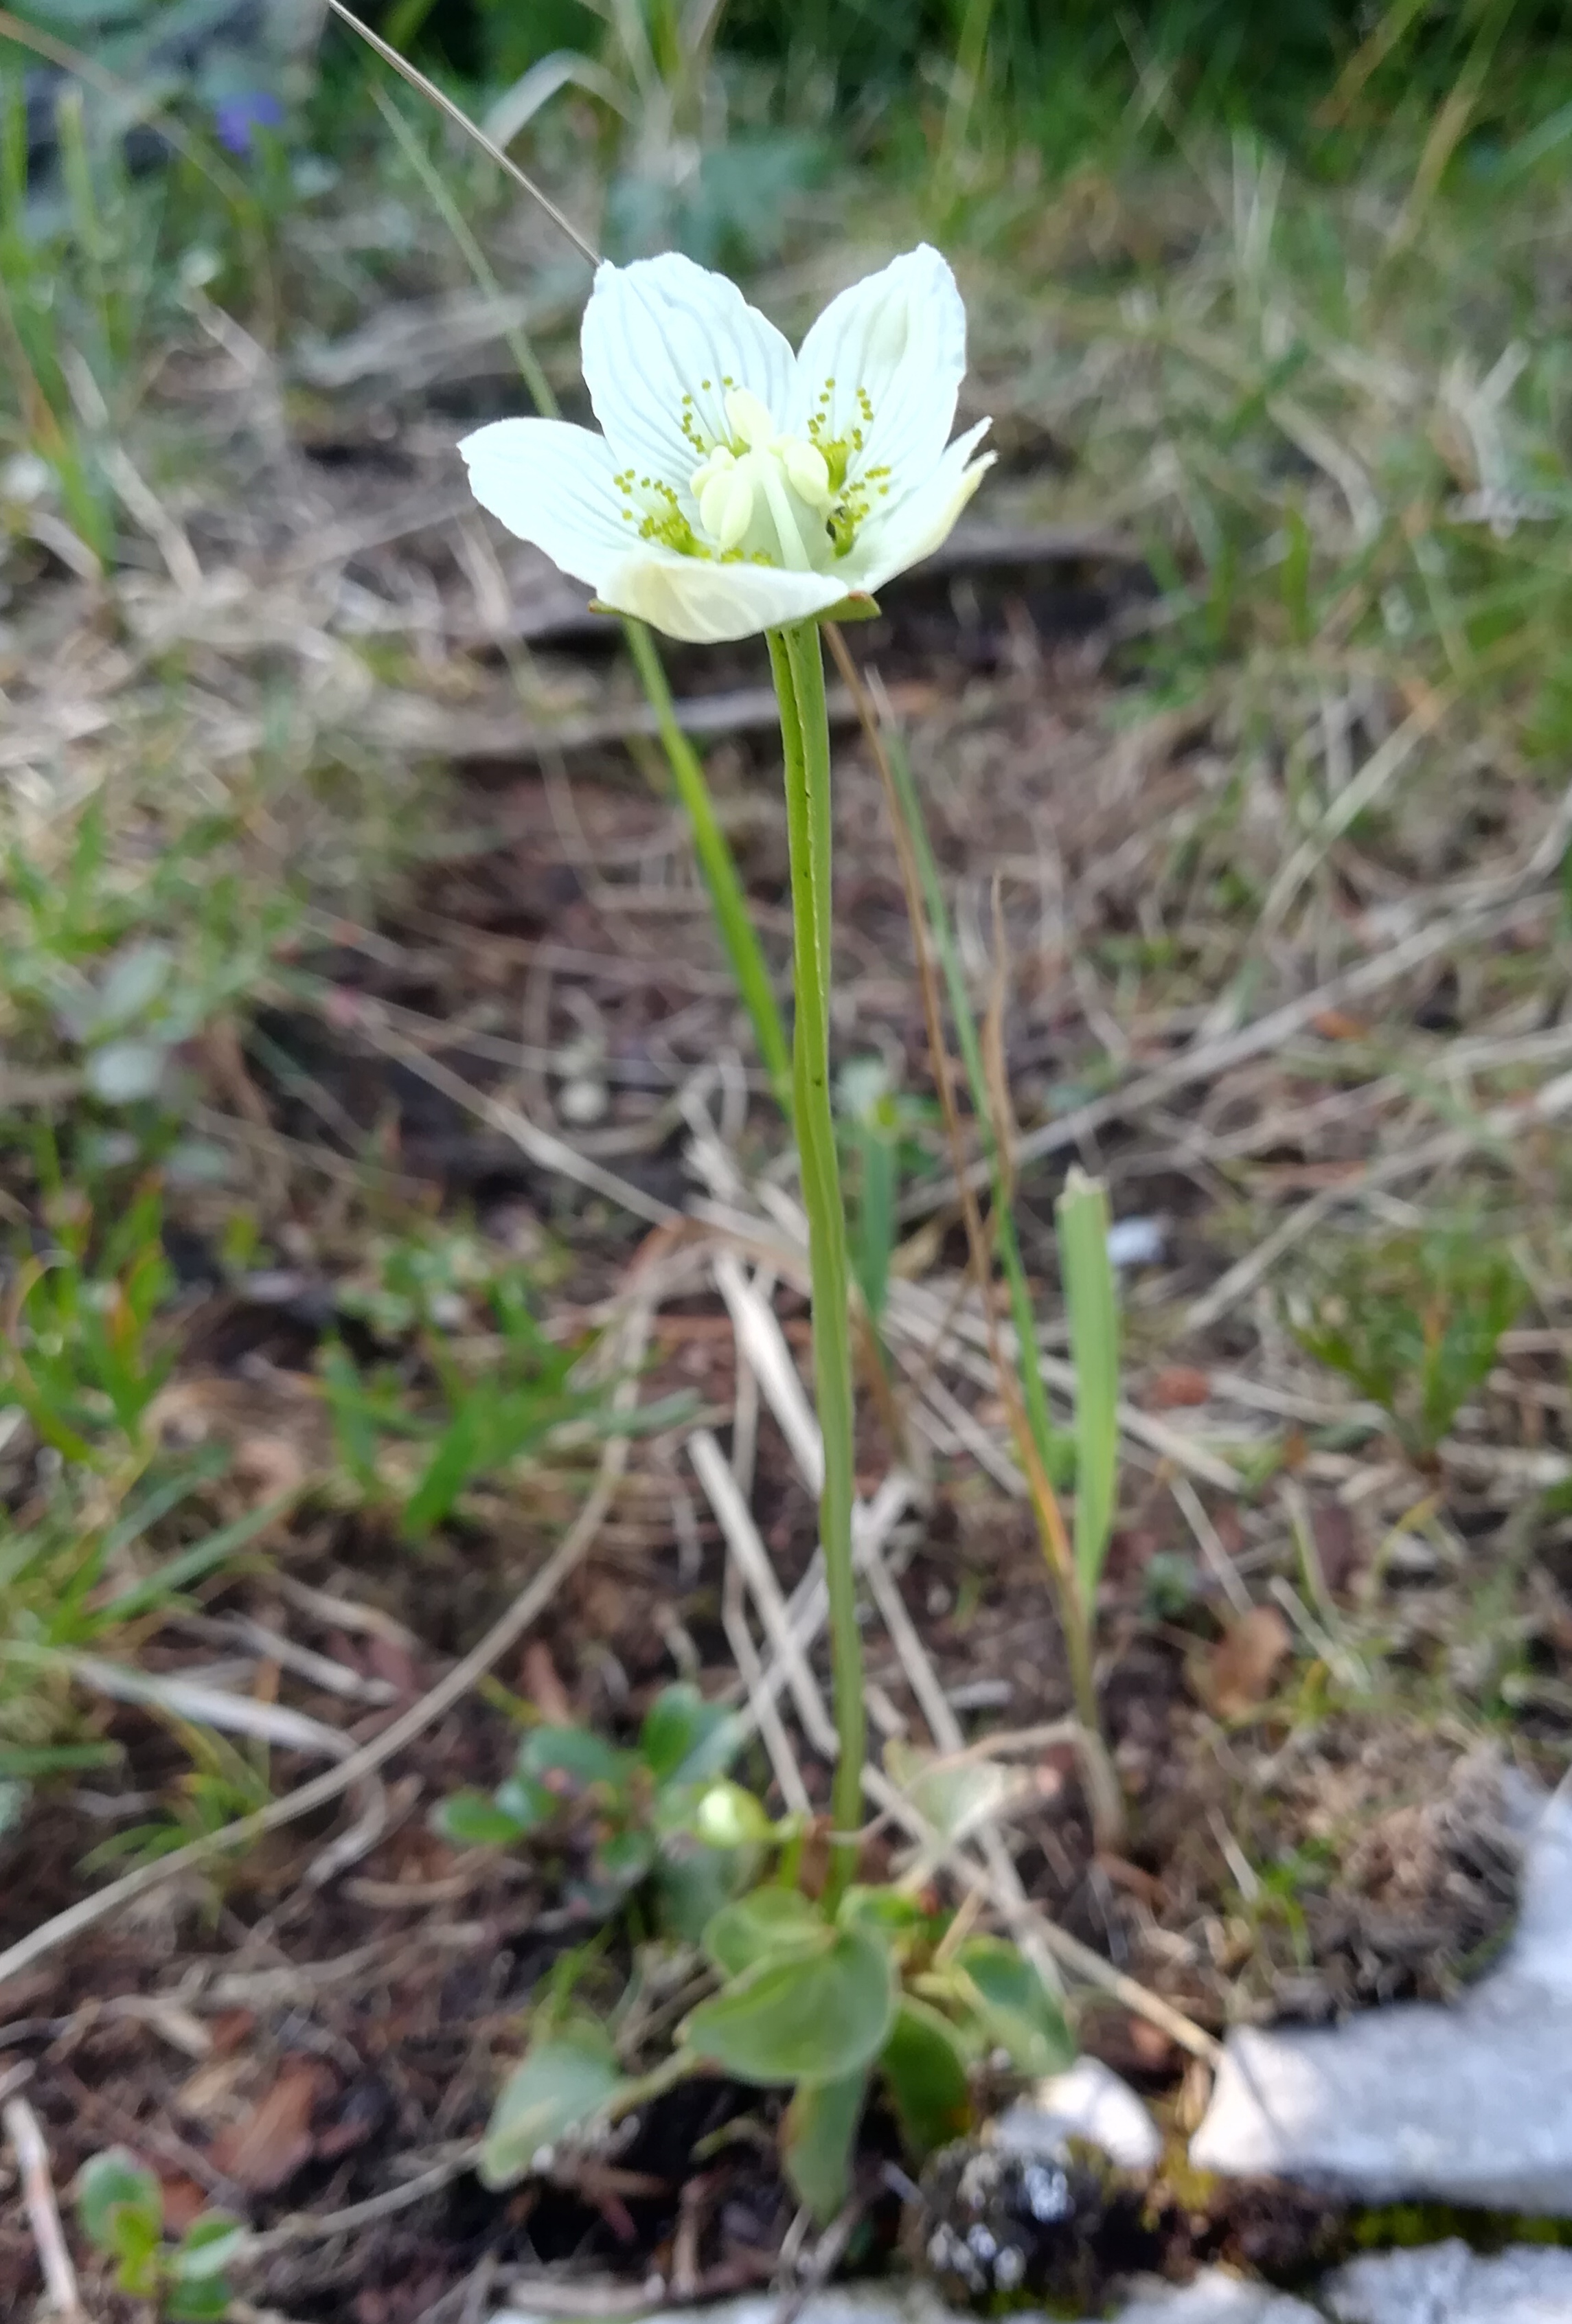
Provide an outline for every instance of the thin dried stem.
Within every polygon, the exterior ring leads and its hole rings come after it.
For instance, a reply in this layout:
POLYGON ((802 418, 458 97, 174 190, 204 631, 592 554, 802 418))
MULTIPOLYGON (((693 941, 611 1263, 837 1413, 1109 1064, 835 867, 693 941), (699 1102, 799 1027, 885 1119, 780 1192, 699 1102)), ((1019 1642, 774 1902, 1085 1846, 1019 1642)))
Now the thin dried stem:
POLYGON ((4 2125, 18 2165, 25 2207, 45 2283, 50 2309, 61 2319, 80 2319, 83 2313, 74 2267, 66 2244, 53 2184, 48 2148, 35 2114, 23 2098, 12 2098, 4 2107, 4 2125))
POLYGON ((443 91, 356 16, 341 0, 327 0, 333 12, 407 82, 439 109, 522 188, 592 265, 599 265, 601 254, 527 173, 497 145, 443 91))

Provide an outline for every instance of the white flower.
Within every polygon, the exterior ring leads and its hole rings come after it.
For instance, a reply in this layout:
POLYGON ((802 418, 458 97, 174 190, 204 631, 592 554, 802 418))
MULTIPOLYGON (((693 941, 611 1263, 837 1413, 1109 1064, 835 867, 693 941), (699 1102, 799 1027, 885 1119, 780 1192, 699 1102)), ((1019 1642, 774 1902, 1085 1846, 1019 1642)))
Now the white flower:
POLYGON ((515 534, 542 549, 561 569, 592 586, 600 604, 688 641, 721 641, 811 618, 854 595, 869 594, 940 545, 993 459, 970 457, 988 422, 948 443, 966 360, 965 311, 949 265, 925 244, 837 296, 811 327, 799 355, 728 280, 674 254, 598 270, 581 329, 582 369, 602 433, 541 418, 498 421, 462 442, 476 498, 515 534))

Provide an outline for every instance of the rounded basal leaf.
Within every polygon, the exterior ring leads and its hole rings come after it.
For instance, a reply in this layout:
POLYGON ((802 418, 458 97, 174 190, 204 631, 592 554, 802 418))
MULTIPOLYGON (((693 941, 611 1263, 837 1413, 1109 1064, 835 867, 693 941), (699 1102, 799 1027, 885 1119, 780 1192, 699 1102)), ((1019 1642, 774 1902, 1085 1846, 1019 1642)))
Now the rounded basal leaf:
POLYGON ((150 2230, 154 2242, 162 2232, 163 2200, 159 2178, 125 2147, 114 2147, 91 2157, 79 2173, 75 2191, 79 2217, 87 2237, 101 2251, 117 2254, 122 2248, 127 2226, 133 2227, 135 2241, 143 2239, 136 2230, 150 2230))
POLYGON ((918 1933, 927 1926, 930 1917, 918 1901, 890 1887, 853 1886, 847 1888, 837 1910, 837 1918, 839 1925, 862 1927, 892 1940, 918 1933))
POLYGON ((536 1831, 551 1821, 563 1804, 560 1796, 533 1778, 515 1772, 498 1786, 493 1797, 495 1806, 514 1821, 520 1837, 536 1831))
POLYGON ((485 2135, 476 2172, 484 2184, 495 2191, 510 2186, 527 2175, 539 2153, 590 2120, 609 2100, 623 2080, 611 2045, 598 2028, 585 2024, 538 2042, 504 2085, 485 2135))
POLYGON ((863 2070, 827 2083, 799 2086, 788 2108, 781 2134, 781 2158, 787 2178, 796 2196, 821 2227, 828 2224, 841 2209, 850 2190, 853 2146, 867 2089, 867 2071, 863 2070))
POLYGON ((971 1938, 958 1949, 954 1962, 966 1979, 974 2010, 991 2043, 1004 2050, 1020 2073, 1036 2078, 1065 2070, 1077 2054, 1076 2043, 1059 2004, 1044 1985, 1038 1972, 1015 1946, 995 1937, 971 1938))
POLYGON ((762 2085, 787 2082, 815 2083, 838 2080, 869 2063, 885 2043, 897 1998, 892 1968, 886 1948, 862 1931, 846 1931, 813 1952, 764 1960, 690 2015, 683 2035, 687 2048, 741 2080, 762 2085))
POLYGON ((653 1875, 659 1927, 662 1933, 686 1944, 700 1944, 705 1929, 728 1900, 738 1877, 734 1858, 693 1840, 676 1840, 666 1843, 656 1864, 653 1875))
POLYGON ((165 2294, 162 2311, 169 2324, 221 2324, 231 2313, 231 2294, 222 2273, 208 2277, 177 2278, 165 2294))
POLYGON ((957 2032, 938 2011, 909 1995, 902 1999, 879 2062, 907 2151, 919 2161, 965 2133, 970 2126, 973 2112, 965 2057, 957 2032))
POLYGON ((438 1804, 432 1815, 432 1825, 440 1836, 459 1846, 508 1847, 517 1842, 527 1828, 494 1801, 477 1791, 458 1792, 438 1804))
POLYGON ((639 1754, 659 1784, 698 1783, 724 1773, 738 1748, 737 1721, 723 1706, 707 1702, 692 1684, 678 1683, 664 1689, 647 1712, 640 1732, 639 1754))
POLYGON ((612 1834, 601 1841, 593 1854, 593 1869, 597 1876, 615 1888, 624 1889, 632 1886, 647 1876, 655 1859, 655 1842, 652 1836, 643 1831, 629 1830, 612 1834))
POLYGON ((571 1726, 546 1726, 533 1729, 522 1746, 518 1757, 519 1774, 540 1782, 551 1775, 566 1777, 573 1787, 587 1789, 599 1783, 617 1789, 625 1782, 631 1763, 630 1756, 586 1729, 571 1726))
POLYGON ((703 1932, 703 1948, 726 1978, 736 1978, 764 1960, 825 1948, 830 1941, 830 1930, 818 1906, 798 1890, 765 1886, 750 1892, 718 1911, 703 1932))

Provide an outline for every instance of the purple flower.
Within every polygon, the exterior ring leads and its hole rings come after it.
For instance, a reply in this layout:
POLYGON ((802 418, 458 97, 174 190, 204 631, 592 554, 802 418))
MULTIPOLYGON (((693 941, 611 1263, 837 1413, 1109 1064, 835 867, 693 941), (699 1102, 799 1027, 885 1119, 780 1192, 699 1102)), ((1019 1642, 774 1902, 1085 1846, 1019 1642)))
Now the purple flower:
POLYGON ((255 129, 275 130, 283 126, 284 110, 277 98, 265 90, 250 90, 220 101, 214 107, 214 124, 219 141, 229 152, 243 157, 251 154, 255 129))

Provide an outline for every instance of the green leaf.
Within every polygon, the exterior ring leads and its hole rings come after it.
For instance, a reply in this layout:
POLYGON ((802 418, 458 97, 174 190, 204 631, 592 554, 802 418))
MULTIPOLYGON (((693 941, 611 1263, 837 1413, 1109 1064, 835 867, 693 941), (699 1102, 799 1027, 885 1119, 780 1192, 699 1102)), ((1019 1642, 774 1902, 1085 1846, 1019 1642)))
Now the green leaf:
POLYGON ((178 2278, 186 2282, 212 2279, 236 2257, 247 2236, 245 2225, 221 2212, 202 2213, 192 2224, 171 2256, 171 2264, 178 2278))
POLYGON ((550 1821, 563 1804, 559 1795, 532 1779, 516 1773, 504 1780, 494 1794, 494 1805, 514 1821, 521 1835, 534 1831, 550 1821))
POLYGON ((95 1609, 94 1628, 100 1628, 126 1621, 162 1604, 169 1596, 218 1567, 277 1523, 300 1496, 288 1492, 267 1501, 164 1563, 135 1585, 95 1609))
POLYGON ((623 2080, 611 2044, 598 2027, 585 2022, 535 2043, 503 2087, 485 2132, 477 2169, 482 2183, 494 2191, 507 2188, 527 2175, 537 2154, 587 2122, 606 2105, 623 2080))
POLYGON ((955 1960, 970 1987, 976 2011, 990 2041, 1006 2052, 1019 2072, 1036 2078, 1065 2070, 1077 2057, 1077 2045, 1056 1998, 1048 1991, 1037 1971, 1015 1946, 1003 1940, 985 1936, 969 1939, 958 1949, 955 1960))
POLYGON ((839 1925, 862 1927, 893 1940, 925 1929, 931 1917, 916 1899, 887 1886, 853 1885, 846 1891, 836 1915, 839 1925))
POLYGON ((442 1836, 458 1846, 513 1846, 523 1834, 526 1827, 513 1815, 478 1791, 458 1791, 437 1805, 432 1816, 433 1828, 442 1836))
POLYGON ((1010 1776, 997 1762, 985 1757, 955 1764, 935 1759, 931 1753, 891 1739, 884 1752, 886 1769, 923 1819, 946 1839, 959 1839, 998 1809, 1010 1789, 1010 1776))
POLYGON ((798 1890, 763 1886, 722 1908, 706 1927, 701 1940, 706 1952, 726 1978, 735 1978, 763 1960, 826 1948, 830 1932, 819 1908, 798 1890))
POLYGON ((77 2211, 86 2236, 101 2252, 120 2254, 126 2225, 139 2221, 150 2228, 154 2244, 162 2235, 163 2203, 158 2177, 125 2147, 114 2147, 91 2157, 79 2172, 75 2190, 77 2211))
POLYGON ((937 2010, 910 1996, 903 1997, 879 2062, 908 2152, 920 2161, 966 2131, 972 2120, 971 2098, 965 2058, 955 2029, 937 2010))
POLYGON ((231 2297, 228 2286, 221 2273, 209 2277, 180 2278, 171 2285, 164 2299, 164 2313, 171 2324, 221 2324, 229 2313, 231 2297))
POLYGON ((520 1748, 517 1764, 520 1774, 539 1781, 553 1775, 566 1775, 574 1786, 586 1789, 601 1783, 618 1789, 624 1784, 630 1766, 630 1756, 587 1729, 576 1726, 542 1726, 532 1729, 520 1748))
POLYGON ((814 1952, 764 1960, 690 2015, 683 2035, 687 2047, 742 2081, 761 2084, 833 2081, 869 2063, 884 2044, 894 2013, 896 1993, 892 1964, 886 1950, 874 1937, 855 1930, 841 1932, 814 1952))
POLYGON ((787 2110, 781 2131, 781 2155, 786 2176, 800 2202, 808 2208, 820 2227, 828 2225, 844 2205, 850 2189, 853 2145, 866 2092, 868 2076, 865 2069, 834 2080, 798 2088, 787 2110))
POLYGON ((685 1944, 700 1944, 705 1929, 727 1901, 737 1878, 737 1865, 730 1856, 691 1841, 677 1840, 663 1849, 653 1869, 659 1923, 661 1932, 685 1944))
POLYGON ((1112 1534, 1117 1483, 1120 1333, 1117 1284, 1108 1252, 1109 1205, 1105 1187, 1072 1167, 1056 1206, 1056 1233, 1068 1310, 1075 1376, 1076 1489, 1075 1493, 1075 1560, 1083 1594, 1089 1606, 1094 1597, 1112 1534))
POLYGON ((597 1876, 616 1888, 630 1888, 648 1875, 655 1858, 655 1840, 649 1833, 635 1829, 615 1832, 601 1841, 594 1852, 594 1867, 597 1876))
POLYGON ((665 1688, 648 1711, 641 1729, 639 1752, 659 1785, 698 1783, 724 1772, 738 1748, 737 1721, 723 1706, 707 1702, 691 1684, 679 1683, 665 1688))

